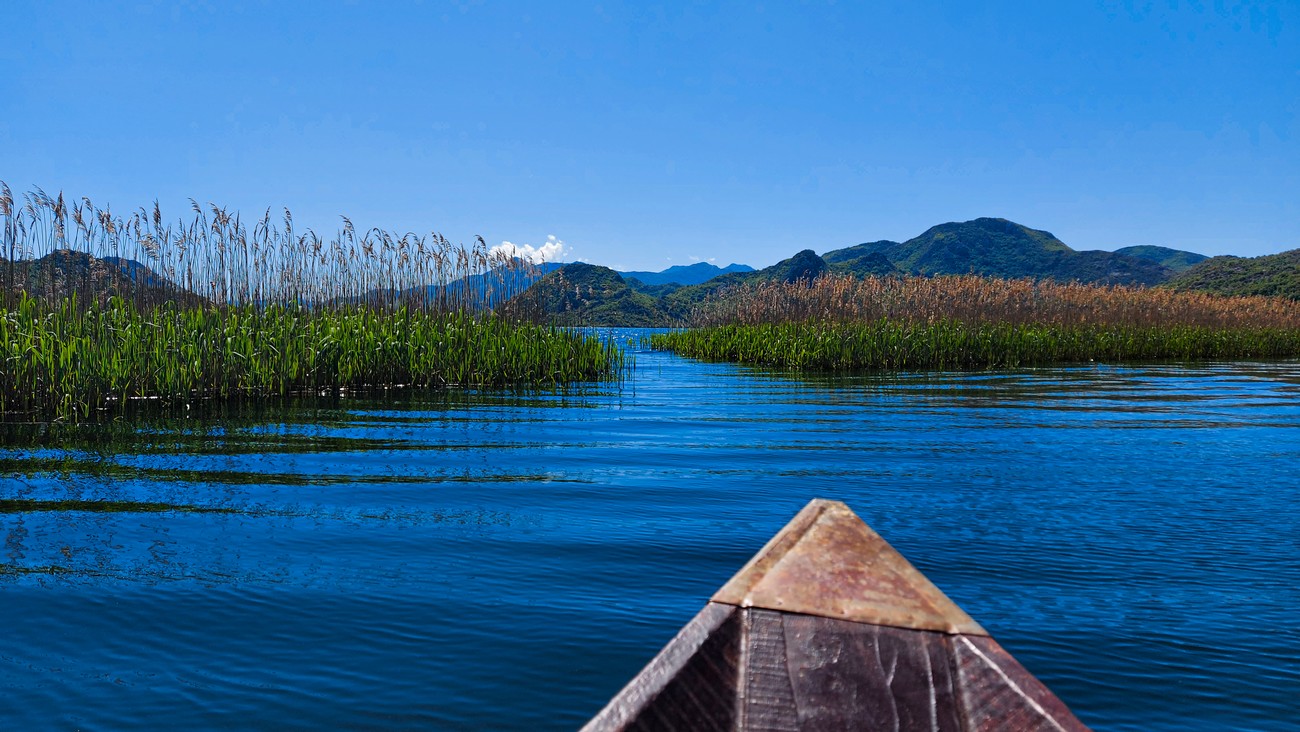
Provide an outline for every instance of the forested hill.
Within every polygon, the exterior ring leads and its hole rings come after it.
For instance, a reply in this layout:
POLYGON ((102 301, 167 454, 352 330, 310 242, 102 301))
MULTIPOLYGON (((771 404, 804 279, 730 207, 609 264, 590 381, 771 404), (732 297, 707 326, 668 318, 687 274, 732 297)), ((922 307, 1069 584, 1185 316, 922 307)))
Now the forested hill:
POLYGON ((675 321, 674 313, 668 312, 662 299, 634 290, 619 273, 609 268, 580 262, 568 264, 547 274, 501 308, 507 316, 545 319, 553 324, 575 326, 652 327, 668 325, 675 321))
POLYGON ((1173 275, 1173 270, 1151 259, 1104 251, 1075 251, 1049 232, 1033 229, 1001 218, 980 218, 971 221, 938 225, 905 242, 879 241, 828 252, 822 257, 828 262, 858 261, 869 255, 879 255, 905 273, 915 275, 970 274, 1011 279, 1030 278, 1105 284, 1153 285, 1163 282, 1173 275))
POLYGON ((1138 246, 1115 252, 1074 250, 1052 234, 999 218, 981 218, 970 221, 940 224, 905 242, 880 240, 834 250, 819 255, 809 248, 762 270, 726 273, 697 284, 681 285, 674 282, 649 282, 594 265, 569 265, 540 282, 527 293, 536 307, 552 319, 567 323, 595 325, 673 325, 682 323, 700 303, 732 286, 755 282, 810 280, 828 272, 863 277, 958 275, 972 274, 1005 279, 1025 278, 1107 285, 1153 286, 1167 283, 1181 271, 1188 277, 1214 262, 1201 255, 1164 247, 1138 246), (544 293, 539 287, 554 287, 563 282, 569 290, 544 293))
POLYGON ((1169 268, 1176 273, 1184 271, 1197 264, 1209 258, 1205 255, 1160 246, 1144 245, 1119 248, 1114 253, 1150 260, 1169 268))
POLYGON ((1258 295, 1284 297, 1300 301, 1300 248, 1275 254, 1249 258, 1229 256, 1221 256, 1210 258, 1177 275, 1168 282, 1169 287, 1182 290, 1195 290, 1224 295, 1258 295))

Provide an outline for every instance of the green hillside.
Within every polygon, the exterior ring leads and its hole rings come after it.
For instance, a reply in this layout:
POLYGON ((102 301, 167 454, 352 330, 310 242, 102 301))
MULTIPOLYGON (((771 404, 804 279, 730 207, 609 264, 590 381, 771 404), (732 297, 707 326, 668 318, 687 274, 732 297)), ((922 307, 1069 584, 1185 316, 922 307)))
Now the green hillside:
POLYGON ((1061 258, 1072 250, 1048 232, 1034 230, 1003 219, 980 218, 973 221, 938 225, 903 243, 885 248, 879 251, 898 267, 914 274, 975 274, 1013 278, 1041 276, 1057 268, 1061 258))
POLYGON ((831 262, 830 258, 824 258, 827 262, 831 271, 840 274, 848 274, 858 277, 885 277, 904 276, 905 272, 892 263, 885 255, 879 252, 867 252, 859 256, 849 257, 840 257, 837 261, 831 262))
POLYGON ((683 285, 678 283, 648 284, 638 279, 626 275, 626 273, 618 273, 623 277, 626 284, 634 290, 648 295, 654 298, 661 298, 683 287, 683 285))
POLYGON ((812 250, 805 250, 764 270, 723 274, 703 284, 680 287, 673 285, 648 285, 635 280, 628 280, 612 269, 583 263, 570 264, 545 276, 507 306, 504 312, 517 317, 541 318, 560 325, 583 325, 608 327, 664 327, 682 323, 698 304, 727 286, 771 280, 789 281, 812 280, 829 270, 827 263, 812 250))
POLYGON ((881 241, 829 252, 825 255, 826 261, 833 264, 852 260, 868 254, 880 254, 905 273, 916 275, 969 274, 1012 279, 1031 278, 1106 284, 1155 285, 1166 280, 1172 274, 1168 268, 1148 259, 1107 252, 1077 252, 1048 232, 1037 230, 1000 218, 979 218, 971 221, 936 225, 920 235, 902 243, 881 241))
POLYGON ((1176 273, 1184 271, 1197 264, 1208 259, 1206 255, 1161 246, 1145 245, 1140 245, 1120 248, 1115 250, 1117 254, 1149 260, 1166 267, 1176 273))
POLYGON ((1224 295, 1259 295, 1284 297, 1300 301, 1300 248, 1276 254, 1250 258, 1223 256, 1210 258, 1177 275, 1167 283, 1169 287, 1180 290, 1195 290, 1224 295))
POLYGON ((548 274, 506 305, 504 310, 509 315, 541 318, 558 325, 613 327, 653 327, 669 325, 673 319, 665 310, 661 300, 635 290, 615 271, 605 267, 583 263, 572 263, 548 274))
POLYGON ((712 295, 727 287, 749 283, 771 281, 796 282, 803 280, 810 281, 830 270, 826 261, 811 250, 803 250, 790 257, 764 269, 748 272, 735 272, 720 276, 699 285, 683 287, 666 294, 664 298, 665 309, 680 319, 688 316, 694 307, 712 295))
POLYGON ((1188 264, 1203 259, 1202 255, 1164 247, 1148 246, 1128 247, 1116 252, 1074 250, 1048 232, 1032 229, 1004 219, 982 218, 967 222, 940 224, 905 242, 881 240, 830 251, 821 256, 807 249, 762 270, 724 274, 699 284, 646 283, 622 276, 609 268, 574 263, 548 275, 511 305, 516 311, 531 308, 534 315, 562 324, 609 326, 668 326, 685 322, 699 305, 729 287, 758 282, 812 280, 825 273, 848 274, 859 278, 967 274, 1006 279, 1026 278, 1064 282, 1150 286, 1168 283, 1174 287, 1232 294, 1266 294, 1300 298, 1300 250, 1256 259, 1221 257, 1188 264))
POLYGON ((845 263, 871 255, 881 255, 886 249, 899 246, 899 242, 887 240, 881 240, 856 245, 837 250, 830 251, 822 255, 824 260, 832 266, 845 263))

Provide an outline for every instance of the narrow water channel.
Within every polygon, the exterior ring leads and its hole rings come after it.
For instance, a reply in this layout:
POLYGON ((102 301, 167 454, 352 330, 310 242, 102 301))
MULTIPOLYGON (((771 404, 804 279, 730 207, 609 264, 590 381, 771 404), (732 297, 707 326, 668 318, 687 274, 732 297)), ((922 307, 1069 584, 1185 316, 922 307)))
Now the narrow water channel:
POLYGON ((1300 673, 1295 609, 1300 606, 1300 364, 1041 368, 999 373, 800 379, 638 351, 635 372, 622 384, 597 384, 558 393, 402 395, 235 411, 218 419, 150 418, 92 428, 0 426, 0 727, 18 729, 442 728, 574 729, 599 709, 763 543, 812 497, 842 499, 978 620, 1088 724, 1100 730, 1292 728, 1300 673))

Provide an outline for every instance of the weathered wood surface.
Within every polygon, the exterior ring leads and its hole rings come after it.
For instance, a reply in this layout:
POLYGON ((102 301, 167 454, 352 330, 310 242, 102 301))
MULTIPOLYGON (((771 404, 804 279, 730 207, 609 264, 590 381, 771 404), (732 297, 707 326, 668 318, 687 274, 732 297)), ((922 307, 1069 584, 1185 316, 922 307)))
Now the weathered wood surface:
MULTIPOLYGON (((763 703, 763 696, 791 692, 778 703, 794 710, 799 730, 895 729, 961 731, 955 673, 943 634, 912 631, 818 617, 752 610, 754 628, 780 637, 785 649, 784 664, 785 677, 772 686, 746 685, 751 697, 743 700, 743 709, 763 703)), ((743 726, 739 729, 768 729, 761 726, 743 726)))
POLYGON ((1061 732, 1087 729, 1052 692, 991 638, 956 636, 952 640, 959 670, 964 709, 968 711, 968 729, 981 731, 1006 730, 1054 730, 1061 732))
POLYGON ((932 732, 1007 731, 1075 732, 1088 729, 1056 697, 991 638, 908 630, 818 617, 710 603, 584 730, 743 730, 757 732, 795 732, 819 730, 924 730, 932 732))
POLYGON ((610 730, 714 730, 723 731, 736 729, 735 720, 740 642, 739 612, 732 606, 709 603, 603 710, 584 727, 583 731, 610 730))
POLYGON ((752 730, 756 732, 797 732, 819 730, 924 730, 930 732, 1075 732, 1087 729, 1068 708, 935 587, 841 504, 814 501, 723 589, 583 730, 752 730), (819 586, 830 600, 815 613, 787 611, 790 600, 804 609, 815 602, 819 586), (825 553, 826 570, 810 560, 825 553), (813 590, 798 580, 811 577, 813 590))
POLYGON ((842 503, 813 500, 710 599, 716 602, 788 612, 816 615, 894 627, 983 635, 987 632, 889 544, 842 503))

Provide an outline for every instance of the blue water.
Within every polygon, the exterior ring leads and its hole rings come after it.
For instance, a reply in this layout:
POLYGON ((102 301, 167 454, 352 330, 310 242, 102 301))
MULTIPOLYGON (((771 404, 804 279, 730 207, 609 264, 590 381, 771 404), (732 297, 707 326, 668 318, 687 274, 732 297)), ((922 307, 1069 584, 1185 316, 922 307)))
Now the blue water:
POLYGON ((803 380, 642 351, 627 382, 533 395, 406 395, 238 411, 217 418, 145 419, 98 428, 0 430, 0 499, 136 501, 118 511, 0 511, 0 729, 480 728, 572 730, 594 714, 761 545, 812 497, 843 499, 1053 689, 1087 723, 1100 730, 1294 729, 1300 682, 1300 500, 1300 364, 1046 368, 998 373, 803 380), (136 511, 160 503, 189 510, 136 511))

